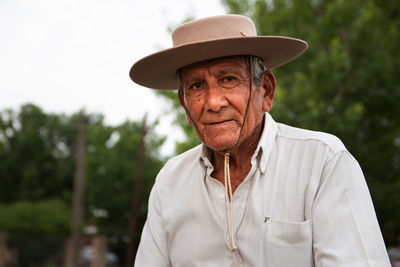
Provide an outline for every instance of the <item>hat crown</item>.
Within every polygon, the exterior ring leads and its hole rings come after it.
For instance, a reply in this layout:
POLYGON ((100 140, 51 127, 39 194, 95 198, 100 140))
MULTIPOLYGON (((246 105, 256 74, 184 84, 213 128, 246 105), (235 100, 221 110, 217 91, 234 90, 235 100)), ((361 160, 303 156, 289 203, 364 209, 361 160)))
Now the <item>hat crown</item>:
POLYGON ((222 15, 220 16, 215 16, 191 21, 176 28, 172 34, 173 46, 175 47, 193 43, 196 43, 221 39, 242 37, 245 36, 257 36, 255 26, 252 20, 246 16, 238 15, 222 15))

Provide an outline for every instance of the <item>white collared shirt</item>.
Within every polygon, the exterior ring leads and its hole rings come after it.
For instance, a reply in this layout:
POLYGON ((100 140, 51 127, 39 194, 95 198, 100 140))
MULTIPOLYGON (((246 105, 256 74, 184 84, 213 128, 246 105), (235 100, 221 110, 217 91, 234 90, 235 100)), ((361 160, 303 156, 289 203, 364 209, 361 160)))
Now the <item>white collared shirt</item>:
POLYGON ((369 192, 361 170, 357 162, 346 149, 339 139, 329 134, 299 129, 276 123, 268 113, 266 113, 263 133, 251 161, 252 165, 251 171, 233 194, 233 217, 235 242, 238 249, 231 253, 226 224, 224 194, 224 185, 210 176, 214 169, 207 156, 207 150, 202 144, 168 161, 158 175, 150 196, 147 221, 144 227, 136 258, 135 267, 158 267, 171 266, 178 267, 239 266, 300 267, 323 266, 341 267, 386 266, 390 265, 369 192))

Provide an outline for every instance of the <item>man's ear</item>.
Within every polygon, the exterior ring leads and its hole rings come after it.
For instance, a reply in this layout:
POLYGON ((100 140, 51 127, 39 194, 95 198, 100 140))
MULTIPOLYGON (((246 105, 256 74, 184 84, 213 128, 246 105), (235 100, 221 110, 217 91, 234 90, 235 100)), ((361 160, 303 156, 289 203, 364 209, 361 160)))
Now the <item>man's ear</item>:
POLYGON ((187 123, 190 125, 192 125, 192 121, 191 120, 185 103, 183 93, 181 89, 179 89, 178 92, 178 98, 181 105, 184 109, 186 114, 187 119, 187 123))
POLYGON ((262 74, 261 80, 261 84, 264 90, 263 109, 264 113, 265 112, 271 111, 274 98, 275 91, 276 85, 276 80, 272 72, 268 70, 262 74))

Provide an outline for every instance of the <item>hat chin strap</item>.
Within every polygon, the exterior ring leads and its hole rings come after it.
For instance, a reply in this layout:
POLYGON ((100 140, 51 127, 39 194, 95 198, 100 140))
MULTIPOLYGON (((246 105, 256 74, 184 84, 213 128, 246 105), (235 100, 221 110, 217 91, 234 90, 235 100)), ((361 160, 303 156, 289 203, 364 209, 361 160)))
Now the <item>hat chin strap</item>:
MULTIPOLYGON (((224 151, 215 151, 220 154, 224 153, 224 176, 225 198, 225 206, 226 216, 227 230, 230 246, 231 251, 233 252, 237 250, 237 247, 235 243, 234 229, 233 214, 233 202, 231 181, 230 174, 229 161, 230 155, 229 148, 224 151)), ((250 73, 249 86, 249 95, 248 99, 245 113, 242 125, 240 131, 239 135, 235 143, 231 148, 235 147, 239 142, 243 132, 247 120, 250 103, 252 95, 253 83, 252 56, 249 56, 249 69, 250 73)), ((203 142, 205 142, 204 136, 202 134, 194 120, 193 120, 190 112, 185 105, 184 108, 194 126, 196 130, 203 142)))
POLYGON ((230 248, 232 252, 236 250, 237 248, 235 243, 234 232, 233 211, 233 206, 232 189, 230 175, 229 163, 229 159, 230 155, 229 152, 225 152, 224 163, 224 176, 225 198, 225 211, 226 213, 227 231, 230 244, 230 248))

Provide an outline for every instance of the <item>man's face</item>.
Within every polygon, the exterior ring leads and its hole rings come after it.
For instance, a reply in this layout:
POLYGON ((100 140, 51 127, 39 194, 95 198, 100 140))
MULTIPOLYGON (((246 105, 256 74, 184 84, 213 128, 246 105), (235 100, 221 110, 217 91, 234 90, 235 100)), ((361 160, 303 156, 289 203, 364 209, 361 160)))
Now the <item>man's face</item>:
POLYGON ((271 72, 266 72, 262 75, 260 87, 253 83, 253 90, 251 98, 246 122, 241 136, 239 142, 238 140, 244 120, 250 89, 250 78, 248 64, 246 64, 247 57, 228 57, 199 63, 183 68, 181 72, 181 77, 184 93, 184 95, 179 94, 179 98, 186 111, 189 125, 195 123, 197 133, 202 142, 212 149, 218 151, 230 150, 248 142, 258 141, 262 123, 263 113, 270 110, 272 106, 275 84, 275 80, 271 72))

